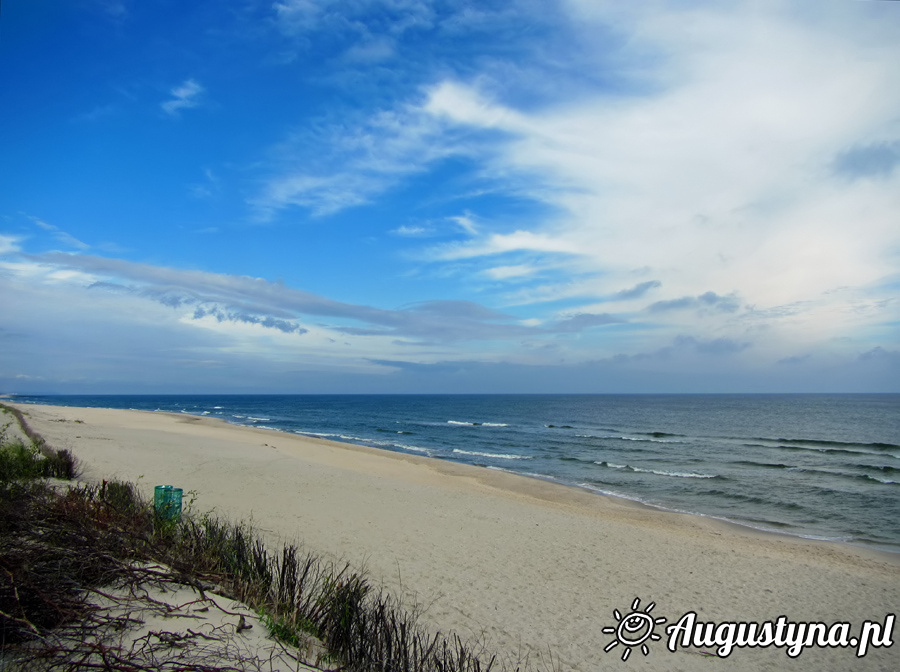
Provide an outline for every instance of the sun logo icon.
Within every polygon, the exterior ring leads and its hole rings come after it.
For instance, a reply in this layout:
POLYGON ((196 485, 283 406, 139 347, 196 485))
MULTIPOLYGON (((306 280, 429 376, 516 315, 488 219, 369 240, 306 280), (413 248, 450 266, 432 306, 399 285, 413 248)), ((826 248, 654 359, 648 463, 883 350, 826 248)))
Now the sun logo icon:
POLYGON ((636 597, 631 606, 632 611, 623 617, 617 608, 613 611, 614 616, 618 622, 617 627, 610 626, 603 628, 602 632, 609 634, 615 634, 616 638, 605 647, 603 651, 608 652, 621 643, 625 647, 622 656, 622 661, 626 661, 630 655, 633 647, 639 646, 645 656, 649 655, 649 649, 646 643, 648 640, 657 641, 662 638, 654 632, 655 625, 664 623, 667 618, 661 617, 654 619, 650 614, 656 603, 650 603, 644 610, 640 611, 640 598, 636 597))

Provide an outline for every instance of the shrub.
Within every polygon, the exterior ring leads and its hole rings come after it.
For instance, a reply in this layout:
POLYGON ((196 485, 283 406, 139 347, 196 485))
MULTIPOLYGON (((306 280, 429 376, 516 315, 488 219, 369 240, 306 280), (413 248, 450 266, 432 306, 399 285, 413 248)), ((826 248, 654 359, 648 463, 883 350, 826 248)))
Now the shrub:
MULTIPOLYGON (((198 520, 186 515, 179 521, 160 521, 132 485, 113 481, 72 487, 60 495, 42 481, 7 481, 0 486, 0 661, 6 651, 16 653, 30 671, 39 661, 71 670, 84 669, 71 661, 75 648, 40 646, 54 640, 50 633, 65 623, 76 630, 94 628, 92 607, 86 602, 87 591, 121 580, 137 585, 144 579, 146 563, 162 563, 170 567, 173 580, 193 586, 202 594, 212 585, 258 611, 270 632, 284 642, 300 646, 313 664, 325 661, 348 672, 375 670, 395 672, 488 672, 495 663, 492 656, 486 662, 458 637, 429 633, 416 624, 416 614, 402 609, 394 597, 372 590, 365 576, 288 546, 273 556, 245 525, 226 523, 208 516, 198 520)), ((125 662, 108 670, 150 669, 125 662)))

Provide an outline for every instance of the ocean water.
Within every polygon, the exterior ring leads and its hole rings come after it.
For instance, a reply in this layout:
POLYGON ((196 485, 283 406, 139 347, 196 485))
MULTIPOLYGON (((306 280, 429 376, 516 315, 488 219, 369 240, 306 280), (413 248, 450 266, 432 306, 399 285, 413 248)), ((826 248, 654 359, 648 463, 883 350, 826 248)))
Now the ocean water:
POLYGON ((217 417, 232 423, 320 437, 520 473, 668 509, 724 519, 765 530, 806 537, 846 542, 900 553, 900 395, 370 395, 74 396, 17 397, 17 402, 166 411, 217 417))

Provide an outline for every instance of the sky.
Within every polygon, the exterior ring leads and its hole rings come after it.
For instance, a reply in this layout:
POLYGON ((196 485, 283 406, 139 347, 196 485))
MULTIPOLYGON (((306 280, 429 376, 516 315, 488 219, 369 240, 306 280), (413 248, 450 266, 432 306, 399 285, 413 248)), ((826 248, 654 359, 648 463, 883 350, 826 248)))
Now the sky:
POLYGON ((164 393, 631 393, 900 392, 900 2, 760 0, 753 1, 455 0, 3 0, 0 20, 0 392, 25 394, 164 393))

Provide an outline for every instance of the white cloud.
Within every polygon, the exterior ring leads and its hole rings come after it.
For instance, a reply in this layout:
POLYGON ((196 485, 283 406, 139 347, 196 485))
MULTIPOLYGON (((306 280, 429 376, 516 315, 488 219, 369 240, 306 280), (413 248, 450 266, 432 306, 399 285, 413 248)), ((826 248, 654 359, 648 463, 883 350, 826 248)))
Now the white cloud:
POLYGON ((40 228, 47 231, 56 231, 58 228, 45 222, 36 217, 30 216, 28 217, 40 228))
POLYGON ((537 272, 536 268, 528 265, 520 264, 521 265, 500 266, 489 268, 484 271, 485 275, 492 279, 501 280, 515 278, 519 278, 532 275, 537 272))
POLYGON ((466 233, 472 235, 476 235, 478 232, 478 227, 472 214, 467 212, 463 215, 449 217, 448 219, 456 224, 466 233))
MULTIPOLYGON (((871 338, 878 321, 896 320, 896 305, 885 302, 885 279, 896 275, 900 237, 895 215, 900 209, 900 171, 894 170, 900 138, 900 76, 892 64, 900 60, 900 50, 884 24, 861 11, 829 5, 809 16, 800 4, 712 3, 631 5, 574 1, 565 3, 577 38, 597 51, 580 56, 581 66, 617 82, 617 86, 590 86, 541 104, 518 105, 515 84, 481 72, 467 81, 455 75, 425 87, 423 97, 357 123, 291 138, 279 148, 276 166, 255 203, 267 217, 289 206, 301 206, 321 215, 369 202, 394 186, 454 155, 477 162, 477 186, 545 205, 543 219, 494 221, 469 212, 451 218, 466 238, 428 247, 421 255, 442 273, 514 286, 504 299, 509 306, 578 300, 585 315, 604 315, 613 308, 632 324, 630 337, 606 341, 605 348, 658 350, 680 335, 704 343, 770 339, 771 348, 747 348, 747 356, 841 338, 866 331, 871 338), (837 320, 851 305, 839 287, 853 287, 877 307, 858 320, 837 320), (730 310, 716 310, 701 299, 705 296, 728 297, 730 310), (683 302, 685 310, 647 310, 683 302), (610 34, 621 40, 592 40, 596 34, 610 34), (309 153, 316 153, 316 171, 310 171, 309 153)), ((297 1, 281 4, 299 23, 324 20, 321 8, 297 1)), ((394 235, 421 234, 417 227, 399 227, 394 235)), ((530 318, 549 324, 546 314, 530 318)))
MULTIPOLYGON (((423 239, 416 255, 410 241, 371 239, 416 267, 396 270, 395 278, 412 279, 406 296, 393 295, 401 281, 389 283, 391 307, 413 297, 419 302, 402 308, 350 304, 260 278, 185 271, 90 255, 22 254, 23 238, 0 234, 5 311, 15 309, 15 328, 48 348, 46 361, 64 367, 72 352, 113 353, 108 366, 144 356, 129 338, 163 362, 167 348, 187 363, 245 371, 260 362, 373 370, 459 361, 505 363, 665 362, 673 370, 709 356, 743 362, 750 371, 778 361, 798 363, 795 370, 838 356, 852 360, 869 351, 870 365, 897 340, 900 233, 900 81, 897 13, 888 3, 695 0, 689 3, 514 0, 476 7, 470 2, 428 3, 418 0, 272 0, 266 19, 281 71, 322 98, 304 110, 329 108, 312 121, 298 108, 292 133, 268 126, 283 139, 261 157, 235 157, 257 180, 249 199, 260 219, 273 219, 296 208, 321 217, 375 201, 373 211, 331 219, 335 226, 355 220, 354 231, 423 239), (479 300, 424 301, 428 295, 479 300)), ((159 101, 162 113, 174 117, 204 102, 204 85, 189 77, 159 101)), ((88 244, 34 217, 28 247, 43 243, 83 251, 88 244)), ((210 170, 186 189, 205 200, 190 204, 198 213, 227 196, 210 170)), ((36 345, 30 355, 38 377, 51 371, 36 345)), ((224 230, 218 209, 206 231, 224 230)), ((184 230, 205 226, 203 216, 184 230)))
POLYGON ((404 225, 390 231, 392 234, 404 237, 420 237, 428 235, 432 232, 428 229, 420 226, 408 226, 404 225))
POLYGON ((584 250, 578 246, 576 241, 570 240, 564 236, 551 233, 537 233, 525 230, 518 230, 508 234, 492 234, 467 242, 446 244, 433 249, 432 256, 437 259, 450 260, 464 259, 522 251, 546 253, 581 254, 584 250))
POLYGON ((163 111, 172 116, 176 116, 180 110, 197 107, 200 103, 205 90, 203 86, 193 79, 188 79, 180 85, 172 89, 170 93, 172 98, 160 104, 163 111))
POLYGON ((134 296, 138 301, 149 300, 190 315, 197 320, 211 318, 217 322, 259 326, 284 333, 300 333, 310 318, 327 319, 327 328, 334 333, 376 337, 385 339, 403 337, 444 343, 502 340, 527 334, 513 316, 499 313, 472 302, 448 300, 422 302, 400 309, 388 309, 346 303, 262 279, 139 264, 123 260, 76 254, 48 253, 31 257, 19 268, 10 263, 3 265, 12 272, 41 285, 67 283, 93 290, 134 296))
MULTIPOLYGON (((531 227, 492 233, 485 226, 480 237, 431 248, 430 258, 448 261, 505 256, 502 268, 516 268, 535 256, 568 255, 570 272, 592 276, 591 280, 527 287, 520 296, 563 298, 590 288, 598 298, 612 296, 638 281, 655 283, 654 302, 710 293, 739 296, 742 303, 762 308, 809 300, 838 310, 847 299, 830 291, 847 285, 880 295, 879 280, 896 274, 900 244, 900 176, 880 153, 877 172, 867 168, 867 179, 848 180, 834 172, 835 160, 854 146, 894 148, 900 134, 897 112, 900 108, 900 43, 862 14, 838 9, 839 18, 810 20, 778 5, 696 3, 682 10, 672 5, 633 5, 625 9, 601 3, 571 3, 586 34, 612 18, 631 39, 629 50, 643 57, 643 65, 630 73, 644 83, 619 96, 604 91, 537 109, 519 110, 491 99, 482 80, 468 86, 454 80, 435 87, 423 108, 449 123, 499 132, 484 150, 489 159, 485 173, 561 213, 531 227)), ((843 336, 852 329, 817 309, 802 325, 820 339, 843 336)), ((740 310, 703 326, 737 336, 747 328, 740 310)), ((679 320, 667 317, 668 334, 679 320)))
POLYGON ((16 253, 20 251, 19 243, 21 239, 20 237, 10 235, 0 234, 0 255, 4 255, 16 253))
POLYGON ((446 117, 457 123, 473 125, 484 128, 500 128, 508 130, 516 129, 522 124, 518 114, 509 109, 490 102, 467 86, 451 81, 444 81, 430 91, 424 110, 430 114, 440 117, 446 117))
POLYGON ((314 27, 326 3, 310 0, 285 0, 274 3, 273 7, 278 21, 285 32, 296 32, 314 27))
POLYGON ((351 2, 344 0, 280 0, 273 5, 275 23, 283 34, 294 37, 305 37, 316 32, 330 32, 332 38, 336 33, 375 38, 376 43, 381 35, 397 36, 410 29, 434 27, 434 11, 430 5, 419 0, 355 0, 351 2))
POLYGON ((349 62, 367 64, 375 63, 381 61, 386 61, 396 56, 394 43, 391 39, 379 38, 369 40, 363 43, 355 45, 349 49, 344 55, 344 59, 349 62))
POLYGON ((67 247, 83 251, 89 249, 89 245, 83 242, 56 226, 48 223, 34 216, 27 216, 33 223, 41 229, 52 233, 56 239, 67 247))
POLYGON ((203 170, 205 181, 189 185, 189 192, 197 198, 204 199, 210 199, 218 197, 222 191, 222 183, 220 178, 211 170, 207 168, 203 170))
POLYGON ((316 215, 326 215, 366 203, 411 175, 426 171, 438 160, 470 151, 465 145, 454 142, 453 134, 415 105, 404 105, 393 111, 385 111, 355 125, 349 124, 332 125, 291 136, 272 150, 271 171, 258 195, 250 201, 264 219, 292 205, 306 208, 316 215))

